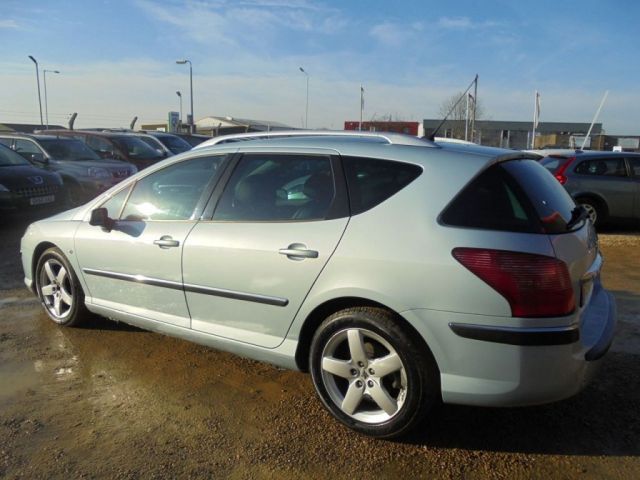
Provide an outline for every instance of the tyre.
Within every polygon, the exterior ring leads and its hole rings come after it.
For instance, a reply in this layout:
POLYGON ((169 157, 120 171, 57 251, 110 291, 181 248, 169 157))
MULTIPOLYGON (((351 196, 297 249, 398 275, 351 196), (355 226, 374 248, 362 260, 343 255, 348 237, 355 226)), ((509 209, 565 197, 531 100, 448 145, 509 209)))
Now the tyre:
POLYGON ((82 205, 85 198, 83 191, 80 185, 74 182, 69 182, 67 185, 67 203, 70 209, 77 206, 82 205))
POLYGON ((84 294, 80 284, 69 262, 58 248, 48 248, 40 257, 37 264, 35 275, 37 293, 47 314, 55 323, 65 326, 73 326, 77 325, 90 316, 84 302, 84 294))
POLYGON ((418 425, 426 413, 439 399, 440 386, 438 369, 431 353, 423 343, 414 341, 415 335, 408 334, 393 314, 383 309, 359 307, 340 311, 327 318, 317 330, 312 341, 310 356, 311 373, 316 391, 322 402, 336 419, 352 429, 364 434, 380 438, 391 438, 405 434, 418 425))
POLYGON ((576 203, 583 206, 587 212, 594 226, 600 226, 604 224, 606 219, 606 210, 600 201, 587 197, 584 197, 576 199, 576 203))

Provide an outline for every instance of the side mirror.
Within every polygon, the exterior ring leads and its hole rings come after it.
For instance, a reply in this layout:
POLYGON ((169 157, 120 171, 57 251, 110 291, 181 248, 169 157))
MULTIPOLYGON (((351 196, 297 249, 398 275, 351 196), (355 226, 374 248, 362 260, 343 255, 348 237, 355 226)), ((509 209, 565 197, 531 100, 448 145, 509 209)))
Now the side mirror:
POLYGON ((108 216, 108 212, 106 208, 102 207, 91 211, 91 216, 89 222, 90 225, 95 226, 99 226, 108 232, 112 230, 114 226, 115 221, 108 216))
POLYGON ((29 159, 33 162, 48 164, 48 158, 43 155, 45 154, 39 153, 33 153, 29 155, 29 159))

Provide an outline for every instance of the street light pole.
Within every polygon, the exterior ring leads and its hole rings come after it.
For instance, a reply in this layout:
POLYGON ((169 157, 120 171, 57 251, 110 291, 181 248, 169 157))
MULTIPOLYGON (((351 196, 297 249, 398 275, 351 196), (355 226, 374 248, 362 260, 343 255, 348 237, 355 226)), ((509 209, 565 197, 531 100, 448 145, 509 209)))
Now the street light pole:
POLYGON ((39 70, 38 63, 34 57, 30 55, 27 57, 29 58, 34 62, 36 70, 37 87, 38 91, 39 110, 40 112, 40 125, 43 125, 43 117, 42 112, 41 95, 40 91, 39 74, 39 70))
POLYGON ((304 67, 299 67, 299 69, 306 77, 306 98, 305 119, 305 129, 309 128, 308 127, 308 119, 309 97, 309 74, 302 68, 304 67))
POLYGON ((46 73, 48 72, 57 74, 61 73, 57 70, 51 70, 43 69, 43 81, 44 85, 45 107, 46 131, 49 127, 48 112, 47 87, 46 78, 46 73))
POLYGON ((182 96, 180 91, 176 91, 176 93, 179 98, 179 102, 180 112, 179 121, 182 122, 182 96))
POLYGON ((190 82, 190 104, 191 112, 190 133, 194 134, 195 129, 194 121, 193 104, 193 92, 192 61, 186 59, 176 61, 177 64, 189 64, 190 82))

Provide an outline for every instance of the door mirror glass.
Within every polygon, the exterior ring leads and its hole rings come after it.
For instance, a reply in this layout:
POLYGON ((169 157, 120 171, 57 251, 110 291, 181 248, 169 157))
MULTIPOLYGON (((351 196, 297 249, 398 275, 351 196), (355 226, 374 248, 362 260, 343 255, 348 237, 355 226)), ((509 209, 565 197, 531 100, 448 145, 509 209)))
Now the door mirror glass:
POLYGON ((90 219, 89 224, 93 226, 99 226, 107 231, 111 231, 114 225, 114 220, 108 216, 108 210, 103 207, 92 210, 90 219))

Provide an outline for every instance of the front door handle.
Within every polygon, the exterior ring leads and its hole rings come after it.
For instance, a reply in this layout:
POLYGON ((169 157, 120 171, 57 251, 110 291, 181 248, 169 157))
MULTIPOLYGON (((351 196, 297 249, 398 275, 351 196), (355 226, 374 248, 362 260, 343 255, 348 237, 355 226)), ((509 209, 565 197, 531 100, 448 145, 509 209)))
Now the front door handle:
POLYGON ((178 240, 174 240, 170 235, 165 235, 161 237, 160 238, 153 241, 154 245, 158 245, 161 248, 165 249, 173 247, 177 247, 181 244, 178 240))
POLYGON ((287 258, 294 260, 300 260, 308 258, 318 258, 318 251, 307 249, 306 245, 299 243, 290 244, 287 248, 279 249, 279 253, 287 256, 287 258))

